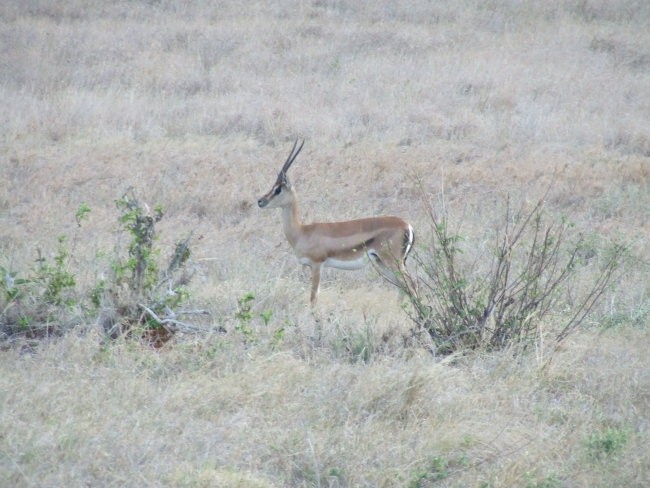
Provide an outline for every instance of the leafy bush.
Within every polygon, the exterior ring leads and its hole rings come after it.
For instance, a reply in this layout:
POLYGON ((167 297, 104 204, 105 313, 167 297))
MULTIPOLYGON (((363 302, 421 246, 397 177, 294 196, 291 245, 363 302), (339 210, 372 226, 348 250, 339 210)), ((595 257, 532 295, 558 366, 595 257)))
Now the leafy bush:
POLYGON ((188 285, 193 273, 186 266, 191 254, 189 246, 191 235, 178 242, 166 266, 159 264, 160 249, 154 246, 156 233, 155 226, 163 217, 163 208, 157 205, 152 213, 148 206, 138 200, 133 189, 129 188, 120 199, 115 202, 120 213, 119 222, 123 229, 130 237, 126 255, 119 250, 110 264, 111 277, 108 283, 100 283, 92 293, 101 309, 99 321, 105 332, 113 338, 123 334, 130 335, 136 332, 156 346, 162 345, 179 329, 193 329, 192 325, 180 321, 179 316, 186 312, 179 311, 178 307, 186 303, 190 297, 188 285))
POLYGON ((238 309, 235 315, 237 322, 235 329, 242 334, 249 340, 254 341, 255 339, 255 333, 251 323, 254 317, 254 314, 252 310, 253 303, 252 303, 255 297, 250 291, 237 300, 238 304, 238 309))
MULTIPOLYGON (((70 260, 71 254, 68 248, 66 236, 58 236, 58 252, 49 260, 38 248, 34 267, 25 278, 9 267, 0 266, 1 279, 0 284, 0 331, 4 337, 23 336, 29 338, 38 338, 63 332, 72 323, 79 319, 78 301, 76 286, 76 276, 70 271, 70 260)), ((9 261, 5 256, 2 261, 9 261)))
POLYGON ((502 226, 496 229, 491 255, 469 262, 463 251, 464 237, 450 230, 448 212, 438 215, 428 203, 431 243, 413 252, 418 269, 417 281, 409 276, 403 278, 403 288, 409 300, 406 310, 415 325, 414 334, 420 337, 424 334, 437 354, 448 354, 465 349, 498 349, 536 339, 541 322, 553 316, 562 323, 555 336, 556 344, 581 325, 619 271, 627 248, 620 244, 613 244, 604 256, 600 269, 588 289, 577 299, 567 292, 580 267, 584 238, 570 235, 571 225, 566 221, 551 221, 545 213, 542 198, 529 210, 514 211, 508 199, 502 226), (417 282, 417 291, 407 283, 417 282), (561 303, 568 308, 561 311, 561 303))
MULTIPOLYGON (((193 330, 195 326, 179 321, 182 314, 206 312, 179 310, 190 298, 188 285, 193 273, 188 269, 191 235, 177 243, 165 267, 160 264, 160 249, 155 246, 155 224, 163 218, 162 207, 156 207, 153 212, 138 200, 133 189, 128 189, 116 203, 119 212, 119 225, 130 237, 126 251, 118 248, 109 265, 109 279, 97 279, 85 297, 77 290, 77 277, 71 268, 74 246, 70 249, 66 236, 59 236, 57 253, 50 260, 39 250, 34 269, 25 275, 11 269, 10 265, 0 266, 0 337, 8 338, 18 336, 37 338, 65 332, 71 325, 90 321, 99 314, 98 322, 106 333, 113 338, 123 335, 134 335, 144 338, 156 346, 163 344, 178 330, 193 330)), ((90 209, 87 204, 81 204, 75 215, 78 226, 88 216, 90 209)), ((3 255, 0 263, 8 263, 9 259, 3 255)))
MULTIPOLYGON (((258 339, 258 335, 256 330, 253 326, 253 319, 260 318, 265 328, 268 328, 273 315, 273 310, 267 309, 257 312, 253 311, 255 296, 252 292, 247 292, 237 300, 237 310, 234 316, 237 321, 235 328, 236 331, 243 335, 246 341, 255 343, 258 339)), ((272 344, 276 345, 281 342, 284 336, 284 327, 274 330, 272 344)))

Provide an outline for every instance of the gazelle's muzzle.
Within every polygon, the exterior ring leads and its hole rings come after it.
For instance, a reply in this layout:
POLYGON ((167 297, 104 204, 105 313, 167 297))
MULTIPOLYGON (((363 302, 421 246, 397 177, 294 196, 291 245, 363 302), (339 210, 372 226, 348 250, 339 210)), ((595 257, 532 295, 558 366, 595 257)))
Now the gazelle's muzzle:
POLYGON ((268 200, 264 197, 261 198, 257 201, 259 207, 262 208, 266 207, 268 204, 268 200))

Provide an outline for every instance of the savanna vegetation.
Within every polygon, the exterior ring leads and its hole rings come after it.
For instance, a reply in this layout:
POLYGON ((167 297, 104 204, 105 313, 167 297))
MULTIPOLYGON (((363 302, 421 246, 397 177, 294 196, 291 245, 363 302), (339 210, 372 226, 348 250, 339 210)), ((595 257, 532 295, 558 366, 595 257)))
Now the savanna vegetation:
POLYGON ((411 2, 294 1, 238 2, 5 0, 0 7, 0 461, 1 486, 435 487, 642 487, 650 484, 650 356, 650 4, 637 0, 411 2), (278 214, 256 208, 296 138, 308 141, 290 173, 307 222, 392 214, 407 218, 416 231, 416 244, 407 266, 419 293, 399 293, 374 271, 325 273, 317 310, 309 309, 309 281, 282 234, 278 214))

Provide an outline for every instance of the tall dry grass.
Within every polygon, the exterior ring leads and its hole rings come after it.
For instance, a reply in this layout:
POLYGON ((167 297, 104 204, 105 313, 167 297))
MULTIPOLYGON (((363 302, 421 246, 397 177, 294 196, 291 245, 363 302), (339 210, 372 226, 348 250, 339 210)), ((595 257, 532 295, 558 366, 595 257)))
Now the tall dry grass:
POLYGON ((647 330, 629 329, 573 336, 549 368, 540 373, 533 356, 515 362, 508 353, 459 358, 452 362, 432 362, 430 357, 387 355, 366 364, 341 361, 318 350, 303 358, 293 349, 271 353, 265 348, 247 347, 245 352, 228 339, 211 337, 159 352, 135 347, 131 342, 102 347, 95 337, 67 337, 33 355, 13 351, 2 353, 2 483, 6 486, 510 486, 644 486, 649 478, 647 416, 650 366, 645 349, 647 330), (626 443, 609 451, 597 441, 614 431, 626 437, 626 443))
POLYGON ((650 304, 647 257, 650 253, 650 6, 642 0, 545 2, 417 2, 402 7, 391 2, 211 2, 6 1, 0 7, 0 265, 24 272, 32 266, 38 250, 54 253, 58 235, 65 234, 74 250, 71 267, 83 289, 104 274, 117 237, 115 200, 132 185, 150 205, 164 205, 158 243, 163 250, 195 230, 193 302, 213 313, 200 334, 177 338, 164 352, 151 351, 132 342, 101 345, 93 323, 82 323, 71 335, 50 343, 0 351, 0 484, 11 486, 532 486, 645 486, 648 482, 649 369, 645 352, 650 304), (387 213, 402 215, 413 223, 420 243, 426 242, 426 212, 418 190, 418 178, 435 208, 444 208, 474 248, 464 249, 470 260, 484 253, 507 193, 520 202, 536 200, 553 179, 546 208, 556 219, 571 218, 576 232, 587 233, 595 256, 610 237, 624 239, 637 263, 608 295, 587 328, 566 342, 547 367, 544 341, 515 361, 508 352, 471 355, 440 363, 399 340, 409 325, 393 293, 371 272, 326 274, 318 322, 307 309, 308 283, 281 233, 278 216, 255 208, 296 136, 309 141, 292 171, 306 220, 340 219, 387 213), (253 339, 238 332, 237 298, 253 292, 253 339), (92 209, 88 221, 78 228, 73 215, 83 201, 92 209), (259 314, 272 313, 266 326, 259 314))

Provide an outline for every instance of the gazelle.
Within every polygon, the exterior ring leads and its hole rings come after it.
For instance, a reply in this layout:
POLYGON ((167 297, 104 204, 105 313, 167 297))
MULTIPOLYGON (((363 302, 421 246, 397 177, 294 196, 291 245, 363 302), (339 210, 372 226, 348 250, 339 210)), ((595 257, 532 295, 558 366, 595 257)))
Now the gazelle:
POLYGON ((348 221, 304 224, 300 220, 297 196, 288 179, 287 172, 304 146, 304 141, 296 150, 297 140, 279 173, 273 186, 269 192, 258 200, 258 207, 263 208, 281 208, 283 231, 301 264, 311 267, 312 279, 310 302, 313 307, 316 303, 319 290, 321 272, 324 266, 347 270, 356 270, 362 268, 372 260, 380 272, 390 282, 401 288, 398 277, 404 278, 407 289, 415 294, 415 289, 405 273, 405 261, 413 245, 414 233, 411 225, 399 217, 389 216, 374 217, 348 221))

